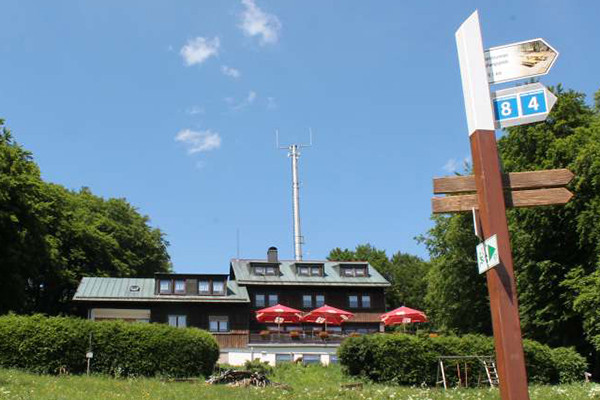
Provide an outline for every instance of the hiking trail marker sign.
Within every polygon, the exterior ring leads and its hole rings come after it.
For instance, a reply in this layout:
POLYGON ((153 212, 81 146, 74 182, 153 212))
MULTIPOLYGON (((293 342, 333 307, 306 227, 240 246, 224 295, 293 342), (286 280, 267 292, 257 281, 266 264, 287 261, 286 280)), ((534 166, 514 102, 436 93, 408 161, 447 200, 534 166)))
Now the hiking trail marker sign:
POLYGON ((544 39, 540 38, 491 48, 484 52, 488 82, 493 84, 543 75, 547 74, 558 57, 558 52, 547 43, 544 39))
POLYGON ((557 100, 556 96, 540 83, 535 83, 493 92, 491 96, 495 120, 495 127, 499 129, 536 122, 544 121, 553 107, 557 100))
POLYGON ((464 21, 455 34, 458 54, 474 175, 438 178, 434 180, 434 193, 448 196, 432 198, 433 213, 473 212, 477 235, 488 239, 477 247, 478 262, 481 273, 485 272, 489 294, 501 400, 529 400, 529 395, 518 308, 518 299, 506 212, 507 207, 527 207, 566 204, 573 195, 565 186, 572 180, 573 174, 565 169, 513 173, 507 174, 502 171, 496 140, 495 129, 535 122, 544 121, 557 99, 542 84, 533 84, 491 92, 489 85, 547 74, 559 53, 541 38, 492 48, 484 50, 478 12, 476 11, 464 21))
POLYGON ((480 243, 476 248, 479 271, 480 274, 484 273, 488 270, 496 266, 500 263, 497 240, 497 235, 493 235, 484 242, 480 243))

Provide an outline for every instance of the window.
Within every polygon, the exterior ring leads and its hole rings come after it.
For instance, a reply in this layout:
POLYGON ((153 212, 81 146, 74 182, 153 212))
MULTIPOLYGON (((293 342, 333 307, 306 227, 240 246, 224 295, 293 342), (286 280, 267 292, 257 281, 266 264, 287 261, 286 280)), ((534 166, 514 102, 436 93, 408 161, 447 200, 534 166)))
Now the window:
POLYGON ((344 265, 340 267, 340 272, 342 276, 353 277, 363 277, 367 276, 367 266, 365 265, 344 265))
POLYGON ((168 318, 168 322, 170 326, 179 327, 186 327, 187 325, 187 321, 186 315, 169 315, 168 318))
POLYGON ((318 354, 303 354, 303 363, 304 365, 311 364, 320 364, 320 355, 318 354))
POLYGON ((160 280, 160 293, 170 293, 171 291, 171 281, 169 280, 160 280))
POLYGON ((216 294, 220 294, 224 293, 224 281, 222 281, 216 280, 218 281, 213 281, 213 293, 216 294))
POLYGON ((362 308, 370 308, 371 306, 371 300, 370 295, 362 295, 361 298, 361 303, 362 308))
POLYGON ((198 290, 199 294, 210 294, 210 282, 207 280, 200 280, 198 284, 198 290))
POLYGON ((304 295, 303 294, 302 299, 303 308, 312 308, 313 305, 312 300, 312 295, 304 295))
POLYGON ((186 292, 185 287, 185 280, 175 280, 175 293, 184 293, 186 292))
POLYGON ((271 276, 276 275, 276 268, 272 266, 269 266, 265 267, 265 275, 269 275, 271 276))
POLYGON ((276 365, 278 365, 284 363, 289 363, 293 361, 292 358, 292 354, 288 353, 285 353, 281 354, 276 354, 276 365))
POLYGON ((265 295, 263 294, 256 294, 255 297, 255 306, 258 307, 264 307, 265 305, 265 295))
POLYGON ((269 295, 268 296, 268 302, 269 306, 273 306, 277 304, 278 304, 278 295, 276 294, 271 294, 269 295))
POLYGON ((209 330, 212 332, 229 332, 228 316, 209 316, 209 330))
POLYGON ((358 308, 358 296, 356 295, 349 295, 348 298, 349 307, 352 308, 358 308))
POLYGON ((324 305, 325 303, 325 296, 323 295, 315 295, 315 305, 316 307, 320 307, 324 305))
POLYGON ((254 269, 254 274, 257 275, 265 275, 265 268, 262 266, 255 266, 254 269))
POLYGON ((322 265, 297 265, 297 274, 300 276, 323 276, 323 269, 322 265))

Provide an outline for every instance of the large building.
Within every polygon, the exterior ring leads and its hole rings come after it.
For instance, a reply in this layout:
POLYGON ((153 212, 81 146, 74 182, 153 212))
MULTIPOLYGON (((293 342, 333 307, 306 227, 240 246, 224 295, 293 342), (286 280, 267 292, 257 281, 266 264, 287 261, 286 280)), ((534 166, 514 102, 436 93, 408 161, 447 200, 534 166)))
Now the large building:
POLYGON ((237 365, 249 360, 258 358, 273 364, 302 357, 305 362, 334 363, 337 346, 348 335, 376 332, 383 329, 379 317, 385 310, 384 289, 391 284, 366 262, 298 261, 279 260, 277 249, 272 247, 268 251, 266 260, 232 259, 229 274, 156 274, 154 278, 112 278, 86 277, 82 279, 73 300, 78 303, 91 320, 121 319, 134 322, 157 322, 179 327, 197 327, 213 333, 221 349, 221 362, 237 365), (327 326, 328 336, 319 335, 325 326, 313 324, 286 325, 262 324, 256 321, 255 311, 278 303, 307 312, 325 304, 354 313, 354 318, 340 326, 327 326))

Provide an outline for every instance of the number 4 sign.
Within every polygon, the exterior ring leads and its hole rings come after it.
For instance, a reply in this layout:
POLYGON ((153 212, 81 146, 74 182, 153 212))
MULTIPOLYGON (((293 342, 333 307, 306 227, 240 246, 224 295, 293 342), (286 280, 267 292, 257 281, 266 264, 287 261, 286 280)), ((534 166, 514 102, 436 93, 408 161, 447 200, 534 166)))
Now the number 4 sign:
POLYGON ((545 120, 556 101, 556 97, 546 88, 541 83, 536 83, 502 90, 492 93, 492 99, 496 128, 503 128, 536 122, 545 120))

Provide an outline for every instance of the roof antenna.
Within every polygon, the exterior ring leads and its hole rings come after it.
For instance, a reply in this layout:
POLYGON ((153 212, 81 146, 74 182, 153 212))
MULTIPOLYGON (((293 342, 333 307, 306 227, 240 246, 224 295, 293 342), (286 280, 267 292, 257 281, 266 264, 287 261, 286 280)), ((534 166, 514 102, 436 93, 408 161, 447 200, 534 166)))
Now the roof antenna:
POLYGON ((301 233, 300 209, 300 204, 298 168, 298 159, 300 155, 299 148, 311 147, 313 143, 313 138, 312 129, 309 127, 309 144, 292 144, 285 146, 281 146, 279 140, 279 134, 278 130, 275 130, 276 136, 276 147, 279 149, 283 149, 288 150, 288 157, 290 157, 292 161, 292 189, 293 211, 294 248, 295 261, 302 261, 302 244, 304 244, 304 238, 301 233))

